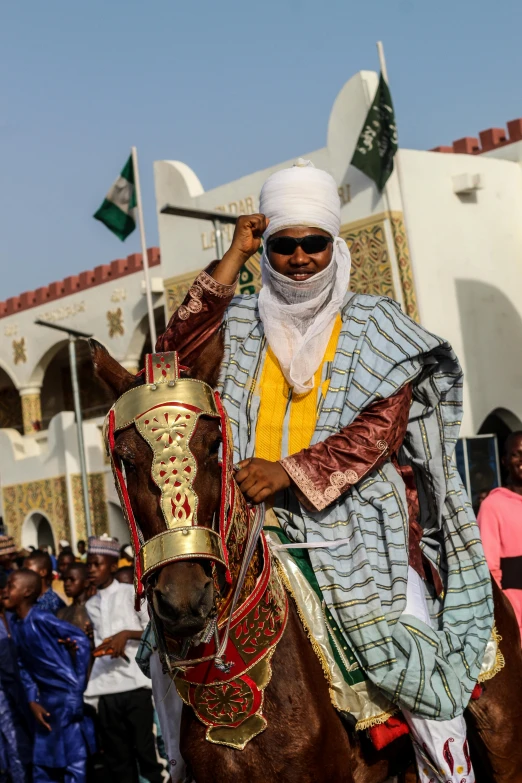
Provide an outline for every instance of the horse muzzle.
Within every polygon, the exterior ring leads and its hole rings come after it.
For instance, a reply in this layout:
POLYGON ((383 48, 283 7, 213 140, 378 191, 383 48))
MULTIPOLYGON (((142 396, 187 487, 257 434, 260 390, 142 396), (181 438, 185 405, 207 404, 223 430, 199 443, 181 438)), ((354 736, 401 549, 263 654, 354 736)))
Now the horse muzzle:
POLYGON ((178 638, 184 638, 196 635, 204 629, 207 624, 209 616, 214 607, 214 586, 212 577, 208 574, 204 566, 198 563, 180 562, 165 567, 160 571, 158 580, 152 591, 152 604, 155 612, 169 635, 178 638))

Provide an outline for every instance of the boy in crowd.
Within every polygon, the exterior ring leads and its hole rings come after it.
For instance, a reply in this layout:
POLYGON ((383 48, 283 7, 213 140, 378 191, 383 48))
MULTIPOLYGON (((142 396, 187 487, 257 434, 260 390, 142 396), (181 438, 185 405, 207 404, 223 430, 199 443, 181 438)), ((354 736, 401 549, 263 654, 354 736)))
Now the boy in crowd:
POLYGON ((76 626, 89 635, 92 631, 92 626, 87 612, 85 606, 87 601, 90 596, 89 591, 90 586, 86 564, 73 562, 64 573, 63 578, 64 592, 67 597, 73 603, 58 610, 57 617, 76 626))
POLYGON ((133 585, 134 581, 134 566, 127 566, 119 567, 115 574, 115 578, 121 583, 133 585))
POLYGON ((29 783, 33 744, 33 730, 31 717, 19 671, 16 649, 11 635, 9 622, 11 618, 11 612, 4 612, 3 595, 7 580, 4 574, 0 574, 0 782, 6 777, 13 783, 29 783))
POLYGON ((5 608, 14 611, 16 615, 11 624, 11 631, 18 653, 21 673, 30 707, 35 719, 35 738, 33 754, 33 783, 48 783, 64 779, 65 783, 85 783, 88 749, 85 737, 93 733, 84 716, 83 695, 86 685, 91 646, 85 634, 73 626, 56 618, 52 613, 34 610, 42 589, 42 579, 37 572, 23 568, 9 575, 4 600, 5 608))
POLYGON ((73 565, 77 561, 70 547, 63 549, 60 553, 58 557, 57 564, 57 569, 59 577, 63 582, 64 576, 69 567, 73 565))
POLYGON ((87 555, 86 542, 83 540, 78 540, 77 545, 78 555, 80 562, 85 563, 87 562, 87 555))
POLYGON ((40 550, 36 550, 24 559, 24 568, 32 571, 40 576, 41 592, 36 602, 39 610, 48 611, 56 614, 59 609, 65 606, 65 602, 51 589, 52 579, 52 565, 50 555, 46 552, 40 550))
POLYGON ((99 697, 98 712, 101 738, 106 762, 112 780, 124 783, 138 783, 138 764, 141 775, 151 783, 162 783, 162 767, 157 759, 153 730, 153 708, 150 682, 140 670, 135 660, 139 642, 148 621, 146 609, 138 613, 134 608, 134 590, 131 585, 121 583, 115 579, 119 554, 119 542, 106 536, 89 538, 87 559, 89 578, 98 591, 85 605, 93 626, 95 646, 94 661, 86 697, 99 697))
MULTIPOLYGON (((59 596, 63 600, 65 604, 69 604, 64 588, 64 576, 69 567, 75 563, 76 559, 70 546, 62 547, 57 559, 57 565, 58 579, 53 582, 53 589, 59 596)), ((60 542, 61 545, 64 542, 60 542)))

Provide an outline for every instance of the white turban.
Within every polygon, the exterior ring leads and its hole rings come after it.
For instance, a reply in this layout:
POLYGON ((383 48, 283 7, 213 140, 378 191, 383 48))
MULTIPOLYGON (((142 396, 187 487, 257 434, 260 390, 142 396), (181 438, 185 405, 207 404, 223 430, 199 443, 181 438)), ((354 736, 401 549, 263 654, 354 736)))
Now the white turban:
POLYGON ((351 262, 347 243, 338 236, 340 228, 340 199, 335 181, 330 174, 314 167, 310 161, 299 159, 293 167, 276 172, 267 179, 260 193, 260 211, 271 221, 264 235, 265 246, 270 236, 283 229, 298 226, 307 226, 324 230, 334 238, 332 261, 327 268, 305 281, 295 281, 276 272, 270 264, 265 249, 261 262, 263 286, 259 295, 259 310, 268 343, 279 361, 283 374, 295 393, 302 394, 313 389, 313 376, 321 364, 337 317, 348 289, 351 262))
POLYGON ((334 237, 338 237, 340 226, 340 200, 336 183, 332 176, 325 171, 315 168, 312 162, 299 158, 294 166, 274 173, 265 181, 260 194, 260 212, 270 219, 270 224, 264 235, 265 242, 273 234, 282 229, 297 226, 308 226, 320 228, 334 237))

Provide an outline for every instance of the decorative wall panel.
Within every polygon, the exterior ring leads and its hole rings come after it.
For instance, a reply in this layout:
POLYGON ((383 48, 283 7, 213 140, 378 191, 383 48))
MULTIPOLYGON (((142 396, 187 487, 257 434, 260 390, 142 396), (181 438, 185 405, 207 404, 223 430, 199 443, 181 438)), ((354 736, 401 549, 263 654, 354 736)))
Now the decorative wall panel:
POLYGON ((401 213, 392 213, 391 220, 391 224, 397 260, 406 313, 413 319, 419 323, 419 316, 411 262, 404 221, 401 213))
POLYGON ((70 538, 70 531, 65 477, 61 476, 51 479, 47 479, 7 486, 2 489, 5 523, 8 528, 9 534, 14 536, 17 544, 21 546, 21 535, 23 523, 31 511, 39 511, 46 515, 53 530, 55 541, 70 538))
POLYGON ((39 393, 32 393, 30 394, 22 395, 21 398, 23 425, 24 434, 29 434, 40 431, 42 424, 41 398, 39 393))
POLYGON ((384 216, 373 216, 367 219, 343 226, 340 233, 347 243, 351 253, 352 265, 350 284, 350 289, 356 293, 361 293, 387 296, 395 299, 391 262, 384 229, 384 216))
MULTIPOLYGON (((88 475, 89 503, 91 513, 92 531, 94 535, 100 535, 104 533, 108 533, 108 514, 105 485, 105 473, 94 473, 88 475)), ((86 539, 87 535, 81 478, 80 474, 73 474, 71 477, 71 485, 73 496, 73 504, 75 520, 75 527, 77 540, 86 539)))

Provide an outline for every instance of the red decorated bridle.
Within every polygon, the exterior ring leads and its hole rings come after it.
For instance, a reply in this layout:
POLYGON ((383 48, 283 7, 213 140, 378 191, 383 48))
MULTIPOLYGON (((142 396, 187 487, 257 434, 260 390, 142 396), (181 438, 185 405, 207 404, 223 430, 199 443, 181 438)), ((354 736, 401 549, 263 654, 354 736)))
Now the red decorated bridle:
MULTIPOLYGON (((248 508, 234 480, 233 444, 227 416, 218 393, 202 381, 181 376, 177 353, 169 352, 145 355, 144 384, 132 388, 121 396, 109 411, 104 428, 104 435, 122 508, 129 527, 135 558, 135 587, 137 609, 147 593, 147 583, 151 576, 164 565, 178 561, 203 558, 211 561, 215 578, 217 567, 224 568, 224 582, 229 593, 233 590, 228 606, 228 620, 219 636, 217 617, 202 637, 205 642, 214 634, 215 651, 198 659, 174 660, 175 669, 211 660, 225 672, 230 665, 224 661, 230 627, 246 573, 263 527, 264 507, 248 508), (116 433, 134 425, 153 452, 152 478, 161 491, 160 503, 165 523, 165 530, 145 542, 130 501, 123 463, 115 448, 116 433), (216 418, 220 423, 222 438, 222 463, 220 504, 217 530, 198 525, 198 499, 193 487, 197 471, 197 463, 190 449, 190 441, 201 416, 216 418), (242 549, 242 561, 232 589, 227 543, 232 529, 240 523, 247 527, 242 549)), ((172 658, 161 638, 156 638, 164 664, 170 672, 172 658)), ((150 605, 151 618, 154 622, 154 613, 150 605)))

